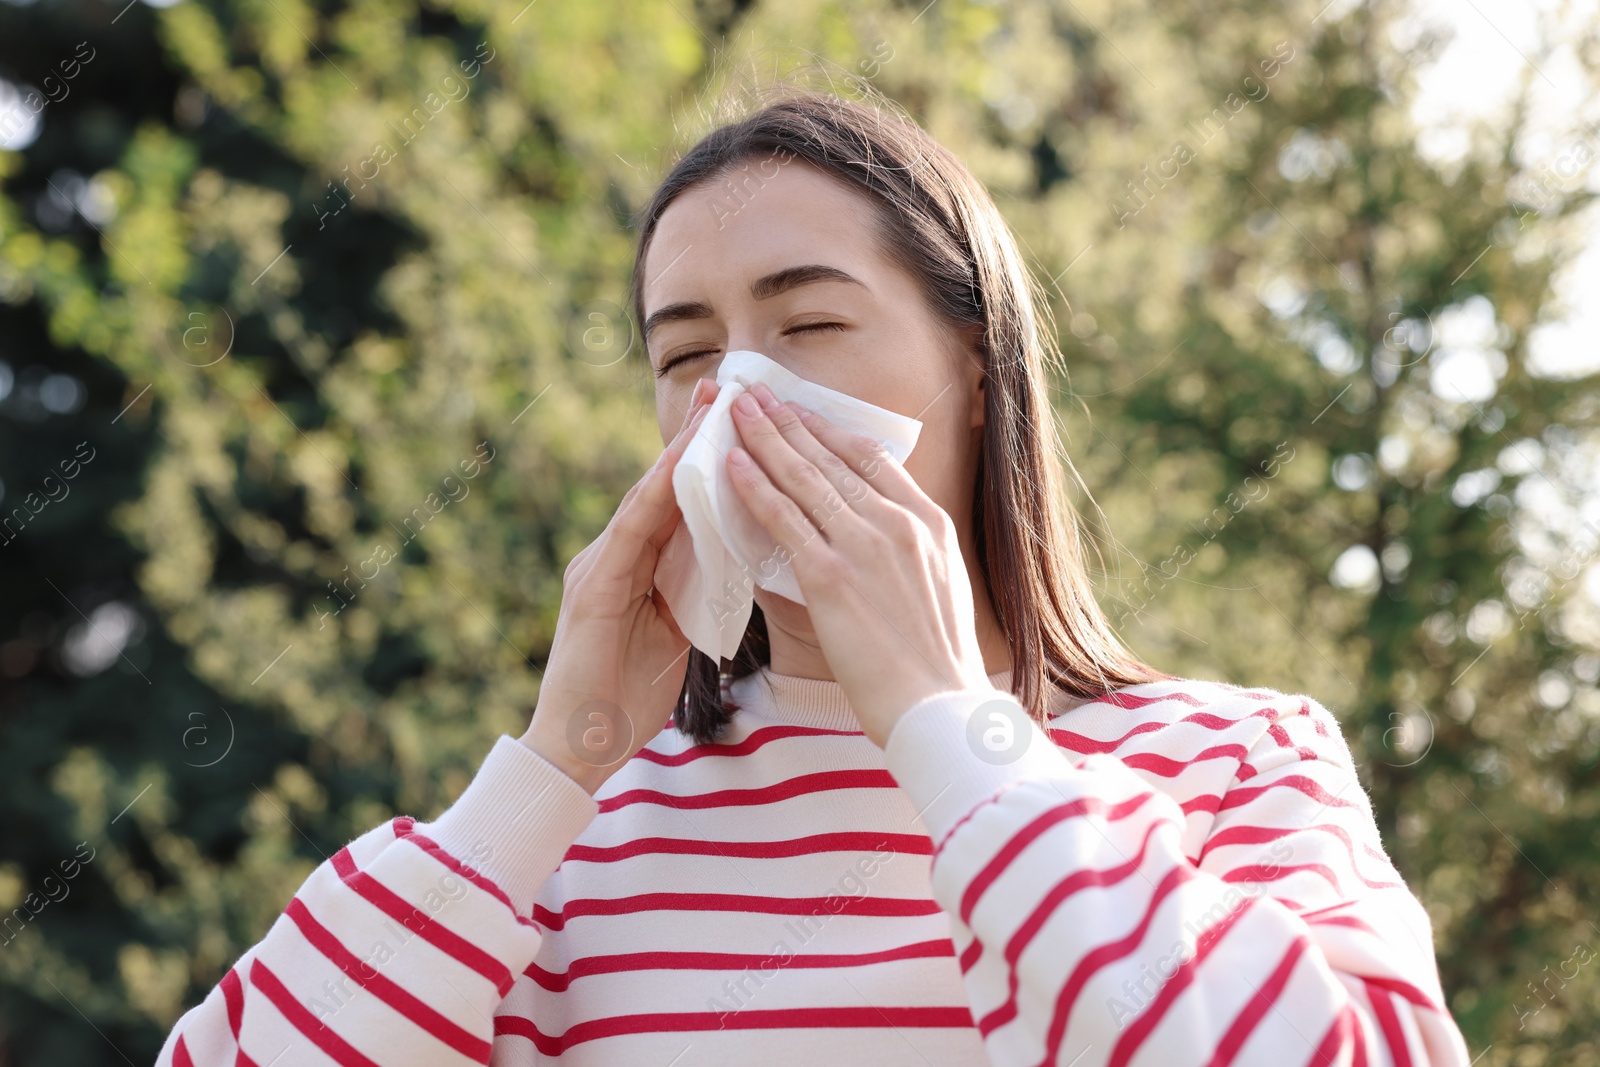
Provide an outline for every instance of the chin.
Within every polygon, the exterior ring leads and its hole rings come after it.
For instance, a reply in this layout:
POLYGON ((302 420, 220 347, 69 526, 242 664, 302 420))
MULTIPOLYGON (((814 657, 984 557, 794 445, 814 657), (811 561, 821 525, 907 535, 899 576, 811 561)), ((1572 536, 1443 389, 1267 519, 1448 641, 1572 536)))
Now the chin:
POLYGON ((757 588, 752 595, 755 603, 769 619, 777 619, 786 623, 799 622, 809 626, 809 613, 805 605, 768 590, 757 588))

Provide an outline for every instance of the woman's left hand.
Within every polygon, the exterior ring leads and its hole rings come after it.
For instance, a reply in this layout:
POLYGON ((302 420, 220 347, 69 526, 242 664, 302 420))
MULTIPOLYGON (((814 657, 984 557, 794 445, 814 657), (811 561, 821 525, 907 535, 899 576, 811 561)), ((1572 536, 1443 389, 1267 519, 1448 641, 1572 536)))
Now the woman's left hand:
POLYGON ((977 639, 970 583, 954 524, 878 442, 835 426, 820 416, 777 401, 769 389, 759 383, 733 404, 734 420, 746 448, 734 448, 725 462, 742 500, 790 559, 824 657, 871 740, 883 747, 900 715, 928 696, 955 689, 991 688, 977 639), (753 414, 742 408, 748 398, 760 405, 753 414))

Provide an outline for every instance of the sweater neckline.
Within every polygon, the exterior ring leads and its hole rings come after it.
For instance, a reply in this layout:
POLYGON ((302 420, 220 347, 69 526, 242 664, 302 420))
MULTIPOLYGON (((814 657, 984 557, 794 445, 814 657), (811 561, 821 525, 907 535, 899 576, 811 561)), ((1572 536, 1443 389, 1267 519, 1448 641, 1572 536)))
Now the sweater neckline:
MULTIPOLYGON (((861 725, 838 681, 779 674, 762 667, 730 683, 728 693, 741 712, 784 724, 826 729, 861 731, 861 725)), ((988 675, 989 681, 998 689, 1010 691, 1010 668, 988 675)))

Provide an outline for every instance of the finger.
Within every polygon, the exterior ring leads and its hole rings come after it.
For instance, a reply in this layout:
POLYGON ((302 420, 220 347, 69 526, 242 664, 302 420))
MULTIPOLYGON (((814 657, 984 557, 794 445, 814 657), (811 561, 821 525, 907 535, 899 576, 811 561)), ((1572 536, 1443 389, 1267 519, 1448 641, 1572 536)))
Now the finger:
POLYGON ((671 486, 671 473, 719 391, 714 380, 702 378, 697 381, 684 423, 652 467, 625 494, 601 538, 603 542, 582 569, 583 574, 594 566, 638 564, 646 544, 657 553, 665 545, 681 518, 671 486))
POLYGON ((630 491, 613 519, 614 527, 600 556, 606 561, 631 562, 637 559, 646 543, 657 549, 666 541, 680 517, 672 489, 672 471, 710 407, 703 404, 691 416, 651 469, 630 491))
POLYGON ((688 405, 679 426, 680 431, 691 420, 698 409, 714 401, 719 389, 714 380, 707 378, 699 378, 696 383, 691 393, 688 405))
POLYGON ((678 641, 688 644, 688 639, 677 622, 664 595, 661 590, 655 589, 649 594, 660 616, 678 641))
MULTIPOLYGON (((887 501, 852 469, 849 463, 821 439, 818 432, 828 432, 830 438, 837 439, 845 432, 824 420, 813 428, 801 415, 811 413, 796 403, 778 403, 766 386, 759 384, 755 387, 758 395, 765 391, 767 401, 766 414, 784 440, 802 457, 812 465, 837 492, 838 498, 825 497, 822 504, 835 510, 843 503, 868 518, 887 501)), ((819 527, 818 517, 803 499, 802 504, 819 527)), ((790 489, 779 480, 780 487, 790 489)))
MULTIPOLYGON (((784 405, 796 414, 802 424, 817 441, 842 460, 849 470, 868 483, 881 499, 892 501, 922 516, 933 502, 903 467, 879 441, 836 425, 819 414, 791 401, 784 405)), ((852 501, 853 506, 862 506, 852 501)))
MULTIPOLYGON (((766 387, 758 384, 747 395, 750 401, 765 401, 766 408, 751 415, 735 405, 735 421, 746 450, 753 455, 770 482, 797 505, 810 524, 830 540, 849 539, 861 520, 844 497, 844 493, 818 465, 831 461, 836 468, 844 466, 816 442, 794 413, 781 405, 766 387)), ((849 470, 839 469, 835 475, 846 481, 849 470)), ((864 488, 857 482, 853 494, 859 499, 864 488)))
POLYGON ((832 552, 825 538, 790 497, 778 489, 746 449, 735 445, 725 461, 731 480, 750 512, 797 566, 796 573, 797 579, 804 568, 801 559, 803 553, 832 552))
POLYGON ((699 379, 691 396, 691 401, 679 428, 650 469, 628 491, 621 503, 626 504, 650 486, 665 463, 669 466, 682 454, 698 425, 704 411, 708 410, 716 394, 716 386, 707 379, 699 379), (708 393, 706 386, 709 382, 711 387, 708 393))

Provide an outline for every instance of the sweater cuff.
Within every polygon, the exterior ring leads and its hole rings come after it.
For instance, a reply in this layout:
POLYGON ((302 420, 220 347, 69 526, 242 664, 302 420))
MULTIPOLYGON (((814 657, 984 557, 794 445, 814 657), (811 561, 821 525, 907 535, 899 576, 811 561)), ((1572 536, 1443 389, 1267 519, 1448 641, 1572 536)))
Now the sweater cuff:
POLYGON ((502 734, 461 796, 431 823, 415 827, 455 857, 469 861, 506 893, 518 915, 529 915, 538 889, 559 865, 570 845, 598 814, 598 802, 572 778, 510 735, 502 734))
POLYGON ((998 689, 967 689, 936 694, 915 704, 895 723, 884 749, 888 770, 916 806, 932 841, 937 848, 967 814, 1005 787, 1023 780, 1056 777, 1073 767, 1010 692, 998 689))

